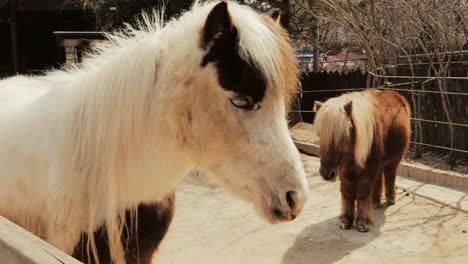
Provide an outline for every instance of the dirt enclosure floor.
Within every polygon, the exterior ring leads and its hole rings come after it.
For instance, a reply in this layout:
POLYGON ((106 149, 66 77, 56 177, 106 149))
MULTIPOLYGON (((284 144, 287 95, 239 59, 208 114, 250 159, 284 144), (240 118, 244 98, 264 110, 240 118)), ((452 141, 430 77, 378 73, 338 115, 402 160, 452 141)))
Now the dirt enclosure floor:
MULTIPOLYGON (((409 193, 399 187, 396 206, 375 210, 375 225, 369 233, 360 233, 355 229, 344 231, 338 229, 338 217, 340 210, 339 182, 331 183, 323 181, 318 174, 319 161, 316 157, 302 156, 308 177, 311 194, 311 198, 303 212, 295 221, 286 224, 270 225, 258 218, 250 207, 226 194, 222 189, 211 183, 202 183, 189 179, 180 184, 177 193, 177 207, 174 222, 154 261, 158 264, 292 264, 335 263, 468 263, 468 212, 433 200, 409 193)), ((466 199, 468 194, 462 194, 461 199, 466 199)))

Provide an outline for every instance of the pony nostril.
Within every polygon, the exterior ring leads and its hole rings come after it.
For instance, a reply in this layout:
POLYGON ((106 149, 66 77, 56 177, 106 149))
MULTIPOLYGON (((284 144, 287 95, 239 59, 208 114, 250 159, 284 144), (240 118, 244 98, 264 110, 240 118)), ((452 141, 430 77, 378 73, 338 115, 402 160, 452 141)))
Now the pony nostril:
POLYGON ((320 167, 319 170, 320 175, 325 176, 324 170, 323 167, 320 167))
POLYGON ((335 172, 336 174, 335 170, 332 170, 329 175, 329 179, 331 179, 335 178, 335 172))
POLYGON ((273 210, 272 208, 272 212, 274 216, 278 219, 283 219, 284 217, 284 213, 279 209, 278 208, 274 208, 273 210))
POLYGON ((288 191, 286 194, 286 200, 288 204, 288 206, 292 209, 294 209, 296 205, 295 198, 296 196, 297 198, 297 192, 293 191, 288 191))

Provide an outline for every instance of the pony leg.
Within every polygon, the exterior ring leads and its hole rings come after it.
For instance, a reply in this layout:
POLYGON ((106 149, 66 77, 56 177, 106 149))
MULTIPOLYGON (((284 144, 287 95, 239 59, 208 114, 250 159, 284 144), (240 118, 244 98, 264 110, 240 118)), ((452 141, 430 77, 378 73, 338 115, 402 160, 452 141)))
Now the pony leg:
POLYGON ((357 204, 357 209, 356 226, 359 232, 368 232, 369 230, 369 225, 373 224, 372 207, 372 200, 370 194, 368 198, 362 199, 358 199, 357 204))
POLYGON ((352 199, 342 196, 341 212, 340 219, 340 229, 343 230, 347 230, 351 228, 353 224, 354 220, 355 208, 355 202, 354 198, 352 199))
POLYGON ((344 179, 340 181, 341 187, 341 196, 342 194, 341 202, 342 200, 341 206, 340 225, 340 229, 345 230, 349 230, 352 226, 354 221, 355 211, 355 206, 354 187, 352 183, 344 179))
POLYGON ((396 174, 398 166, 398 164, 393 164, 388 166, 384 169, 385 181, 385 185, 386 205, 389 206, 394 205, 395 203, 396 183, 396 174))
MULTIPOLYGON (((373 182, 369 178, 365 178, 357 182, 356 189, 357 211, 356 222, 356 226, 359 232, 369 232, 369 227, 373 222, 372 199, 372 192, 373 182)), ((368 175, 361 175, 361 177, 365 177, 368 175)))
POLYGON ((381 171, 377 173, 377 177, 375 180, 373 188, 373 208, 376 209, 380 207, 381 205, 382 187, 382 183, 383 175, 381 171))

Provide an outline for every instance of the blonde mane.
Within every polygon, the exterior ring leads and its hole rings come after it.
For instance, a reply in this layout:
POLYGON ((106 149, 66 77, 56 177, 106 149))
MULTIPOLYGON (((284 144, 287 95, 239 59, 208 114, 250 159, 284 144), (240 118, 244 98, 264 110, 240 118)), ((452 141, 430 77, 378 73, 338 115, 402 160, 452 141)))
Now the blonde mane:
POLYGON ((314 123, 316 127, 317 133, 320 138, 320 146, 326 152, 332 144, 339 144, 342 142, 347 142, 351 145, 351 126, 353 126, 355 134, 354 157, 357 166, 363 167, 371 150, 374 138, 375 128, 375 123, 373 111, 373 103, 371 97, 364 92, 353 92, 330 99, 323 104, 318 111, 315 118, 314 123), (352 111, 350 120, 344 108, 345 104, 352 101, 352 111))

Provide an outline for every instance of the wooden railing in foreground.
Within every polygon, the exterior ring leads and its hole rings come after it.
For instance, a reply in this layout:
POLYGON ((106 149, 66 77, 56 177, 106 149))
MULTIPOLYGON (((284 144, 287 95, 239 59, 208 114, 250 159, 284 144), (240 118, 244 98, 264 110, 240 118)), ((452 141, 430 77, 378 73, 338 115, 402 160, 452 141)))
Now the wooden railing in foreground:
POLYGON ((81 262, 64 253, 51 245, 30 233, 26 230, 8 220, 0 215, 0 263, 9 264, 80 264, 81 262))

